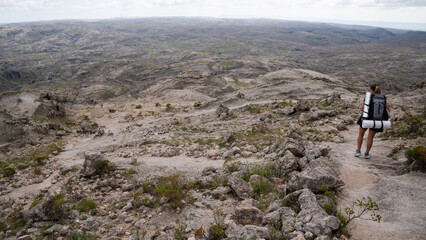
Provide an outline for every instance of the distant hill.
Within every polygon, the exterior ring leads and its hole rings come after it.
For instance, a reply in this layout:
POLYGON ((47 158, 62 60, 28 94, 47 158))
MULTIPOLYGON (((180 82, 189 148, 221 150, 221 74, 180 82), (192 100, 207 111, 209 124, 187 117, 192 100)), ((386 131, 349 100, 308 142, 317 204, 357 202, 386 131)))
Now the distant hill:
POLYGON ((382 83, 386 89, 398 91, 425 79, 425 32, 406 32, 373 27, 261 19, 240 20, 236 19, 194 18, 154 18, 93 21, 54 21, 0 25, 0 93, 25 87, 77 87, 97 82, 109 85, 113 88, 145 88, 158 80, 175 77, 195 64, 209 64, 213 58, 223 58, 230 61, 242 59, 276 62, 276 68, 281 68, 288 64, 342 78, 347 84, 361 86, 373 81, 382 83))

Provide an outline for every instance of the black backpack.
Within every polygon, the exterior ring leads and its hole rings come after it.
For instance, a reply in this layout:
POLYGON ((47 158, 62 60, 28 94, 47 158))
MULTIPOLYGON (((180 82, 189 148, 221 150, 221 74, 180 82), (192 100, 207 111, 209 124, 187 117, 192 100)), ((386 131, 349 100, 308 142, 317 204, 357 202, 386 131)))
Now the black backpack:
POLYGON ((374 94, 371 97, 371 99, 369 105, 369 115, 368 119, 371 120, 388 120, 388 115, 386 109, 386 98, 384 95, 374 94))

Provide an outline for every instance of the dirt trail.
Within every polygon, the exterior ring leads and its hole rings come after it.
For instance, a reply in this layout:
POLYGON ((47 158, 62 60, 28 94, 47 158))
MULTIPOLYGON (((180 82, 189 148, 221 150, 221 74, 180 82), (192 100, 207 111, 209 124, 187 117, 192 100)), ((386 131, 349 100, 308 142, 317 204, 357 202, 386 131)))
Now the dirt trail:
MULTIPOLYGON (((354 157, 358 132, 358 126, 354 125, 349 130, 342 133, 346 142, 340 144, 329 143, 333 150, 332 153, 340 164, 341 179, 345 182, 345 186, 339 198, 339 205, 341 209, 348 206, 351 206, 354 200, 369 196, 379 204, 380 209, 379 213, 382 217, 381 223, 370 221, 357 219, 349 224, 348 229, 354 240, 363 240, 372 239, 376 240, 389 239, 423 239, 426 234, 426 208, 426 175, 419 173, 411 173, 402 175, 396 174, 396 170, 401 168, 405 159, 401 158, 396 160, 387 157, 396 143, 392 141, 382 141, 376 137, 371 151, 372 157, 368 159, 354 157)), ((361 152, 364 153, 366 144, 366 134, 361 152)), ((364 218, 369 218, 368 213, 364 218)))

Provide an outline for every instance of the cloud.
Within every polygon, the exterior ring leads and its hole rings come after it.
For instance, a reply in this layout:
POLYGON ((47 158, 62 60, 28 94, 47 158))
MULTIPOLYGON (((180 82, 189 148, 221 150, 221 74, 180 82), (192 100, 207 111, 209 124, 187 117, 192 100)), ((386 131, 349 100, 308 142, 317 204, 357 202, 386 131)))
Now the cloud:
POLYGON ((18 9, 16 8, 25 9, 43 9, 49 7, 58 6, 62 4, 64 2, 60 1, 56 1, 36 0, 0 0, 0 9, 1 11, 9 9, 18 9))
POLYGON ((375 0, 375 3, 380 6, 385 7, 399 8, 402 7, 426 7, 426 1, 424 0, 375 0))

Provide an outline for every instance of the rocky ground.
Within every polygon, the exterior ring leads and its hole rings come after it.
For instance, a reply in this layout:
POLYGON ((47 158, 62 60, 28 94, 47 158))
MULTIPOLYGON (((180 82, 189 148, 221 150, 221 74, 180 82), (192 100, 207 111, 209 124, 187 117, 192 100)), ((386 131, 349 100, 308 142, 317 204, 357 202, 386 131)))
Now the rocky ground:
POLYGON ((143 97, 120 96, 109 100, 95 99, 89 102, 68 91, 41 92, 29 91, 3 94, 0 99, 1 134, 0 239, 225 239, 421 239, 425 234, 426 212, 424 212, 426 177, 415 165, 407 166, 404 152, 416 146, 424 146, 424 108, 425 95, 422 87, 403 95, 388 95, 389 102, 393 109, 394 128, 378 137, 372 150, 373 158, 366 160, 353 157, 357 132, 355 122, 360 113, 358 109, 363 97, 361 92, 350 92, 340 80, 308 70, 286 68, 234 83, 233 79, 210 77, 201 73, 190 73, 180 78, 163 81, 144 90, 143 97), (380 223, 371 221, 369 210, 362 217, 370 220, 355 219, 347 224, 344 209, 363 197, 371 197, 381 210, 376 211, 382 218, 380 223))

